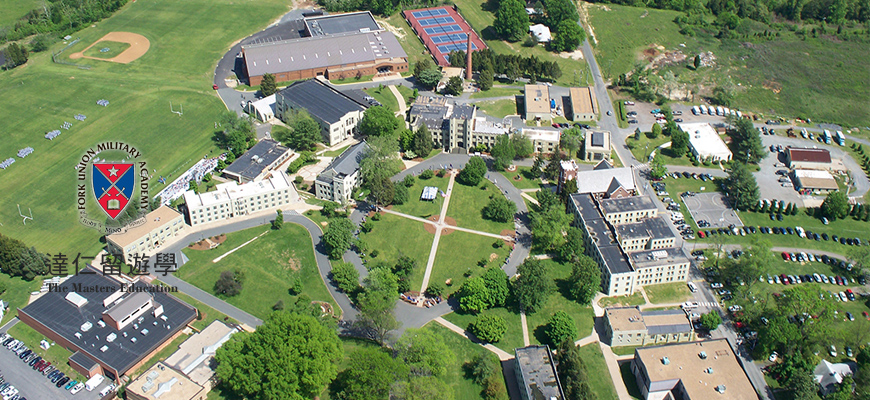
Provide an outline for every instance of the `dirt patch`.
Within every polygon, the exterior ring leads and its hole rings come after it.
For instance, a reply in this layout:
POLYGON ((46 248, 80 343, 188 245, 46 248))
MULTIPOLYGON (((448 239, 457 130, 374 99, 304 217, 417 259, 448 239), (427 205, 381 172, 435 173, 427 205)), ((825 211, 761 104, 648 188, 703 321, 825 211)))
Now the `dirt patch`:
POLYGON ((132 62, 144 55, 150 49, 150 41, 144 36, 139 34, 128 32, 110 32, 84 49, 80 52, 71 54, 69 57, 72 59, 85 58, 97 60, 107 61, 125 64, 132 62), (103 41, 110 41, 130 44, 130 47, 117 56, 109 59, 85 56, 84 52, 103 41))
POLYGON ((191 250, 209 250, 214 248, 226 241, 226 237, 225 233, 220 235, 211 237, 203 239, 188 246, 191 250))
POLYGON ((498 258, 498 254, 494 253, 491 253, 489 257, 489 261, 493 261, 498 258))
POLYGON ((320 315, 323 317, 332 316, 334 312, 332 307, 329 303, 321 301, 312 301, 311 304, 318 306, 320 309, 322 314, 320 315))
POLYGON ((319 223, 321 224, 321 226, 325 227, 329 224, 328 223, 327 221, 323 221, 319 223))
MULTIPOLYGON (((424 227, 427 232, 431 234, 436 234, 436 229, 434 225, 426 223, 424 227)), ((458 226, 455 220, 450 217, 445 217, 445 223, 449 226, 458 226)), ((447 235, 453 232, 455 230, 448 228, 442 228, 442 235, 447 235)), ((438 223, 439 216, 434 216, 427 218, 427 220, 438 223)))
POLYGON ((660 52, 655 48, 651 47, 642 51, 644 58, 646 58, 648 62, 651 62, 654 58, 660 54, 660 52))
POLYGON ((764 88, 772 91, 777 94, 779 94, 782 89, 782 85, 780 83, 773 80, 766 80, 762 85, 764 88))
POLYGON ((295 251, 294 253, 288 260, 288 268, 293 271, 299 271, 301 268, 301 263, 298 258, 295 257, 295 251))
POLYGON ((572 52, 560 52, 558 55, 563 58, 575 60, 581 60, 584 58, 582 52, 582 50, 576 50, 572 52))

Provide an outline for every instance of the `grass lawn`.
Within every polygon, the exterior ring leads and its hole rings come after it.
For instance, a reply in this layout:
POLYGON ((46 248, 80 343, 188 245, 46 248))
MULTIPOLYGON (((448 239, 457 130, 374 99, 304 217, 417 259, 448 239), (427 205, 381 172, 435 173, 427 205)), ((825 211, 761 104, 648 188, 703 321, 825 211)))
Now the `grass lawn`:
MULTIPOLYGON (((431 322, 422 328, 432 332, 443 338, 448 348, 452 349, 455 355, 455 363, 448 367, 446 375, 442 379, 453 389, 454 399, 467 399, 471 400, 482 399, 481 394, 483 387, 475 383, 470 378, 466 377, 464 365, 472 360, 475 355, 489 353, 489 351, 478 345, 473 343, 463 336, 455 333, 435 322, 431 322)), ((501 369, 495 373, 502 374, 501 369)))
POLYGON ((392 31, 396 34, 397 39, 408 56, 408 60, 411 68, 423 59, 428 59, 432 62, 432 57, 426 49, 423 44, 401 15, 401 13, 397 13, 384 21, 380 18, 376 18, 380 24, 387 24, 394 28, 392 31))
POLYGON ((607 370, 605 360, 598 343, 592 343, 579 348, 581 361, 586 368, 588 382, 593 393, 596 393, 598 399, 603 400, 615 400, 618 398, 612 381, 609 374, 605 373, 607 370))
POLYGON ((523 95, 523 89, 517 88, 499 87, 495 86, 489 90, 476 92, 470 95, 471 99, 480 98, 502 97, 509 96, 518 96, 523 95))
POLYGON ((502 223, 484 219, 482 217, 481 211, 490 202, 490 196, 504 196, 494 184, 484 179, 478 186, 472 187, 466 186, 457 182, 453 185, 453 190, 447 212, 447 216, 455 219, 458 226, 481 231, 499 234, 504 230, 513 230, 514 226, 512 221, 502 223))
POLYGON ((39 7, 42 3, 35 0, 21 0, 17 1, 4 1, 0 7, 0 26, 5 26, 10 25, 18 20, 23 18, 28 12, 39 7))
POLYGON ((604 297, 600 299, 598 304, 602 307, 617 306, 633 306, 646 304, 642 294, 639 292, 635 292, 634 294, 626 296, 608 297, 604 297))
MULTIPOLYGON (((447 177, 438 177, 437 175, 432 178, 426 180, 416 177, 414 185, 409 188, 409 197, 408 201, 401 205, 394 205, 392 210, 414 216, 426 218, 433 215, 439 215, 442 206, 444 202, 444 198, 439 195, 437 195, 435 200, 420 200, 424 187, 429 186, 435 186, 441 191, 446 192, 449 180, 447 177)), ((453 184, 455 188, 459 184, 453 184)))
MULTIPOLYGON (((481 312, 479 315, 495 315, 503 318, 507 323, 508 328, 504 336, 499 342, 493 343, 495 346, 509 353, 513 353, 513 349, 524 347, 522 329, 520 315, 512 310, 504 307, 498 307, 481 312)), ((471 314, 467 314, 457 311, 444 316, 445 319, 464 329, 468 329, 469 324, 476 320, 478 316, 471 314)))
POLYGON ((467 272, 472 272, 471 277, 483 275, 485 268, 478 266, 478 262, 485 257, 488 261, 487 266, 501 266, 510 251, 507 245, 497 248, 492 246, 497 239, 459 231, 455 231, 449 234, 441 236, 432 272, 430 278, 430 282, 444 282, 449 279, 453 281, 446 289, 447 296, 456 291, 467 278, 463 275, 467 272))
POLYGON ((526 315, 530 338, 533 342, 540 343, 544 342, 543 330, 550 317, 557 311, 563 311, 567 313, 574 319, 578 334, 575 340, 588 336, 592 333, 594 322, 594 314, 591 306, 583 306, 567 297, 567 288, 564 280, 570 276, 572 267, 552 260, 542 260, 550 269, 551 276, 556 280, 558 290, 552 294, 541 309, 534 313, 526 315))
POLYGON ((505 100, 498 100, 479 102, 474 104, 478 107, 486 114, 494 117, 501 118, 510 115, 521 115, 517 108, 517 104, 515 100, 505 100))
POLYGON ((36 352, 38 355, 52 363, 52 365, 68 376, 72 377, 77 380, 82 381, 82 377, 79 373, 72 369, 68 363, 68 358, 72 355, 71 351, 53 342, 29 326, 21 322, 17 323, 7 331, 11 336, 25 343, 28 348, 36 352), (39 345, 41 340, 47 340, 51 345, 48 350, 42 349, 39 345))
POLYGON ((102 41, 89 49, 83 54, 86 56, 108 59, 117 56, 130 47, 130 43, 125 43, 110 41, 102 41), (110 49, 105 52, 100 51, 105 48, 110 49))
POLYGON ((669 283, 644 286, 643 288, 646 292, 651 303, 656 304, 661 304, 678 303, 688 300, 692 295, 685 282, 675 282, 673 283, 669 283))
MULTIPOLYGON (((0 117, 7 122, 0 154, 14 154, 23 147, 33 147, 35 153, 4 171, 0 191, 7 194, 0 199, 0 223, 4 224, 4 233, 48 253, 95 253, 102 248, 99 232, 81 225, 77 219, 74 166, 87 149, 104 141, 122 141, 138 148, 151 171, 157 169, 149 192, 154 195, 163 187, 155 181, 161 175, 175 178, 205 155, 218 153, 212 138, 216 119, 226 108, 211 88, 214 65, 233 42, 263 28, 276 16, 286 11, 286 2, 275 0, 247 3, 228 0, 193 0, 183 3, 167 0, 155 0, 144 2, 130 2, 112 17, 72 35, 83 40, 64 52, 61 58, 82 50, 110 31, 129 31, 144 35, 150 42, 150 49, 144 56, 126 65, 97 60, 79 59, 76 63, 91 66, 89 70, 52 63, 50 53, 61 49, 65 44, 56 42, 48 51, 31 55, 26 67, 0 72, 0 117), (74 123, 72 128, 50 142, 42 137, 45 132, 56 129, 65 121, 74 123), (16 204, 32 209, 34 221, 21 225, 16 204), (183 105, 184 116, 169 113, 169 101, 176 107, 183 105), (80 112, 88 118, 81 122, 72 118, 80 112), (95 103, 102 98, 111 104, 105 108, 95 103), (19 118, 26 111, 28 118, 19 118)), ((99 158, 117 156, 107 153, 99 158)))
POLYGON ((387 262, 393 265, 402 254, 417 260, 417 267, 411 275, 411 290, 419 290, 422 280, 434 237, 435 236, 425 231, 423 223, 402 217, 389 214, 383 214, 380 221, 372 221, 374 225, 373 230, 367 233, 360 232, 360 238, 367 244, 370 251, 365 259, 370 263, 387 262), (376 258, 371 258, 371 249, 377 249, 379 253, 376 258))
POLYGON ((3 317, 0 321, 0 327, 17 315, 17 308, 24 308, 28 303, 30 293, 34 291, 38 291, 41 286, 43 278, 51 278, 50 276, 38 277, 32 281, 28 282, 19 277, 11 277, 3 272, 0 276, 0 282, 6 286, 6 291, 0 294, 0 298, 9 303, 9 309, 5 312, 3 317))
POLYGON ((292 296, 288 291, 291 279, 300 278, 303 284, 303 293, 313 300, 329 302, 338 313, 338 311, 321 278, 317 269, 310 237, 304 227, 286 222, 280 231, 272 231, 264 227, 253 228, 229 234, 225 243, 215 249, 203 251, 184 249, 190 261, 177 271, 176 276, 210 293, 214 293, 213 288, 221 273, 226 270, 239 269, 244 272, 246 278, 240 294, 224 299, 230 303, 264 320, 272 310, 272 306, 281 299, 288 304, 295 300, 296 296, 292 296), (217 263, 211 261, 264 232, 269 232, 227 256, 217 263))
POLYGON ((540 187, 540 177, 533 174, 530 167, 519 166, 516 171, 512 172, 508 171, 500 172, 506 177, 507 177, 514 186, 519 189, 536 189, 540 187))
POLYGON ((397 85, 396 87, 399 92, 405 100, 406 104, 410 104, 414 96, 414 90, 403 85, 397 85))
POLYGON ((350 145, 348 145, 338 149, 330 151, 327 151, 322 154, 323 157, 337 157, 350 147, 350 145))
POLYGON ((366 93, 373 97, 384 106, 394 111, 398 111, 399 109, 397 100, 390 89, 386 86, 381 87, 378 86, 370 88, 364 90, 366 93))
POLYGON ((655 139, 651 139, 644 133, 642 133, 639 139, 635 140, 632 135, 626 140, 626 144, 628 144, 632 154, 637 161, 645 162, 654 149, 658 146, 669 141, 669 137, 662 135, 655 139))

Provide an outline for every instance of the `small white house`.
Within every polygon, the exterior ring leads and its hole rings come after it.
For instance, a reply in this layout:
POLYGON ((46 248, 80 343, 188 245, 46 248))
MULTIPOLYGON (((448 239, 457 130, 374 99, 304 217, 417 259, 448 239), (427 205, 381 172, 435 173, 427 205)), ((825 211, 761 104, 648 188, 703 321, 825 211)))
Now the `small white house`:
POLYGON ((261 122, 269 122, 275 119, 275 115, 276 95, 274 94, 256 101, 247 101, 244 105, 244 111, 261 122))
POLYGON ((550 42, 552 38, 551 33, 549 29, 546 25, 540 24, 530 26, 529 31, 536 38, 539 43, 545 43, 550 42))

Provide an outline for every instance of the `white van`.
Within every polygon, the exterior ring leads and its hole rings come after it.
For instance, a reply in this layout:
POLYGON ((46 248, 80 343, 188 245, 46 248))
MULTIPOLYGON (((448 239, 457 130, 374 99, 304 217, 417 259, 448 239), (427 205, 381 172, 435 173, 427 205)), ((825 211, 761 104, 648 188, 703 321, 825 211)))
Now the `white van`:
POLYGON ((114 384, 111 384, 107 386, 100 391, 99 394, 101 398, 106 396, 107 395, 116 388, 114 384))
POLYGON ((696 285, 692 282, 688 282, 687 284, 691 292, 695 293, 698 289, 696 285))
POLYGON ((91 378, 86 382, 84 386, 87 391, 92 391, 97 387, 103 382, 104 378, 102 375, 98 374, 91 378))

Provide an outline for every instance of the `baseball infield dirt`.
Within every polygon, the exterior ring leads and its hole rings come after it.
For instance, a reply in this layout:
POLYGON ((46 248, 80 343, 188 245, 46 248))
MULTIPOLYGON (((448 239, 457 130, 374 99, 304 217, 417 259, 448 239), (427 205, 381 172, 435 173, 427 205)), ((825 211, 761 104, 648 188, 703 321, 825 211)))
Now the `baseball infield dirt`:
POLYGON ((70 59, 86 58, 90 59, 120 63, 125 64, 132 62, 144 55, 150 49, 150 43, 147 38, 139 34, 128 32, 110 32, 80 52, 74 53, 70 55, 70 59), (109 59, 85 56, 84 52, 103 41, 108 41, 126 43, 130 44, 130 47, 120 54, 115 57, 109 59))

